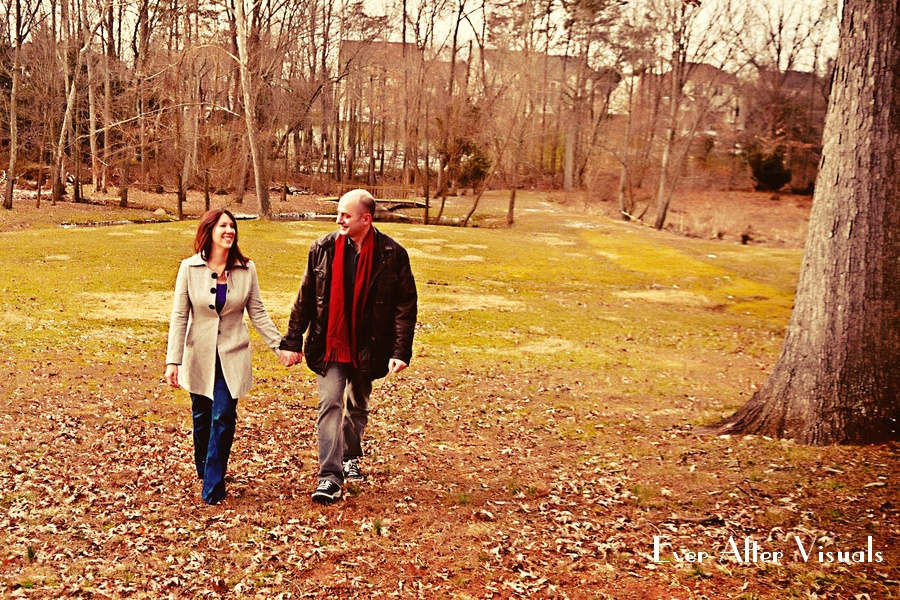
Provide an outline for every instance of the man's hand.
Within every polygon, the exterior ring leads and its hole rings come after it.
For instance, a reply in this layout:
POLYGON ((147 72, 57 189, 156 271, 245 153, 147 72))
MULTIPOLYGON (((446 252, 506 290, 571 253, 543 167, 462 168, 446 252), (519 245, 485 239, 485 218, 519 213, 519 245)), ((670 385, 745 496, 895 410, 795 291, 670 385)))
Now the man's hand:
POLYGON ((407 368, 408 364, 401 360, 396 358, 392 358, 389 362, 389 372, 395 374, 400 372, 407 368))
POLYGON ((302 352, 295 352, 281 349, 279 353, 280 360, 283 366, 290 367, 298 363, 302 362, 304 355, 302 352))

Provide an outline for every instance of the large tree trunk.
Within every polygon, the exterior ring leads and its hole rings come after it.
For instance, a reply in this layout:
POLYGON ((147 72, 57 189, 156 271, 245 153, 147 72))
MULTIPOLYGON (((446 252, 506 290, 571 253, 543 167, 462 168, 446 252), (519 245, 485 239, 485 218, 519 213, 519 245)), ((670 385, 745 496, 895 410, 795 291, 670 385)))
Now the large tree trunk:
POLYGON ((900 14, 896 0, 846 0, 844 8, 834 82, 825 128, 823 158, 816 188, 807 241, 794 308, 782 352, 766 385, 738 412, 720 425, 719 431, 779 436, 810 444, 871 443, 900 439, 900 279, 896 276, 900 258, 900 172, 896 160, 900 146, 900 14))
POLYGON ((62 36, 62 54, 61 59, 65 77, 66 101, 59 139, 57 144, 52 168, 51 199, 51 205, 61 202, 65 192, 65 187, 63 183, 63 162, 65 154, 65 144, 71 116, 71 109, 74 104, 75 94, 74 80, 78 72, 77 68, 72 74, 71 81, 69 75, 68 54, 71 46, 68 7, 67 2, 60 2, 60 16, 62 36))

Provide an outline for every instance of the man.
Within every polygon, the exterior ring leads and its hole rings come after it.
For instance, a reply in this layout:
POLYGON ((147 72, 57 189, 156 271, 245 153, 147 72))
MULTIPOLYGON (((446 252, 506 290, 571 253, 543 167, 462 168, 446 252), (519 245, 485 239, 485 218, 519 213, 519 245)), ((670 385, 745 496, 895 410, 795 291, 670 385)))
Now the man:
POLYGON ((283 365, 290 366, 306 358, 308 367, 316 373, 319 393, 317 428, 319 461, 318 485, 311 497, 317 503, 331 503, 340 498, 344 480, 364 480, 359 468, 362 435, 368 420, 368 405, 373 380, 404 370, 410 364, 417 313, 417 293, 407 251, 398 243, 373 227, 375 200, 366 190, 357 189, 343 195, 338 204, 337 231, 317 239, 310 248, 306 270, 291 314, 287 333, 281 344, 283 365))

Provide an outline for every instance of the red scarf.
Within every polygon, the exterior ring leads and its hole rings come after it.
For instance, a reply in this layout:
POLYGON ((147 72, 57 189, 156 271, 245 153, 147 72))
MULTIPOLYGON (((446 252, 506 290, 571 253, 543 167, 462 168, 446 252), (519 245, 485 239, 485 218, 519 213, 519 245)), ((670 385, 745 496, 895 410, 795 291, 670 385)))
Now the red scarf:
POLYGON ((337 236, 331 271, 331 278, 328 325, 327 326, 325 362, 351 363, 355 367, 359 366, 357 340, 358 322, 361 317, 369 285, 374 249, 374 234, 371 227, 362 243, 357 263, 353 293, 351 321, 348 328, 346 309, 344 266, 344 257, 347 240, 341 235, 337 236))

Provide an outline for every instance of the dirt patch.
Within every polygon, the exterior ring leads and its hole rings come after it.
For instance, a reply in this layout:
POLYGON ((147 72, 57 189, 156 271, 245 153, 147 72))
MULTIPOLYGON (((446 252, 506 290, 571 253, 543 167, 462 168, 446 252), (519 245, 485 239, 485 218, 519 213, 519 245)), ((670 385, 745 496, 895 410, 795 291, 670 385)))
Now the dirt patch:
POLYGON ((535 240, 539 242, 547 245, 556 246, 572 246, 577 245, 576 242, 569 240, 563 240, 557 236, 551 235, 539 235, 535 236, 535 240))
POLYGON ((525 306, 522 302, 497 295, 483 294, 471 294, 459 292, 449 293, 428 294, 428 304, 429 308, 446 311, 489 310, 520 310, 525 306))
POLYGON ((707 297, 696 293, 680 290, 663 289, 663 290, 630 291, 624 292, 617 292, 615 295, 620 298, 628 300, 642 300, 666 304, 670 304, 694 306, 711 306, 715 303, 707 297))
POLYGON ((488 246, 480 244, 448 244, 444 247, 459 250, 467 250, 471 249, 478 250, 484 250, 488 249, 488 246))
MULTIPOLYGON (((789 247, 802 247, 805 242, 812 200, 811 196, 782 195, 741 191, 699 190, 679 189, 674 192, 665 227, 668 231, 690 237, 789 247)), ((599 212, 617 220, 622 219, 614 202, 590 204, 599 212)), ((653 206, 642 219, 645 224, 654 224, 653 206)), ((640 214, 642 209, 632 214, 640 214)))
POLYGON ((446 261, 481 262, 485 260, 484 256, 479 255, 447 256, 434 254, 414 248, 407 248, 409 256, 412 258, 422 260, 446 261))
POLYGON ((149 292, 126 292, 102 294, 96 293, 86 293, 82 295, 81 313, 84 318, 100 320, 130 319, 157 322, 169 322, 173 301, 173 292, 149 292))
MULTIPOLYGON (((174 295, 171 291, 161 292, 149 292, 92 293, 86 293, 82 295, 81 313, 84 318, 105 321, 119 319, 169 323, 174 295)), ((296 295, 289 293, 264 292, 263 298, 268 314, 283 316, 289 315, 296 295)))
POLYGON ((532 341, 518 346, 518 350, 523 353, 548 354, 572 350, 575 346, 571 341, 559 338, 547 338, 539 341, 532 341))

